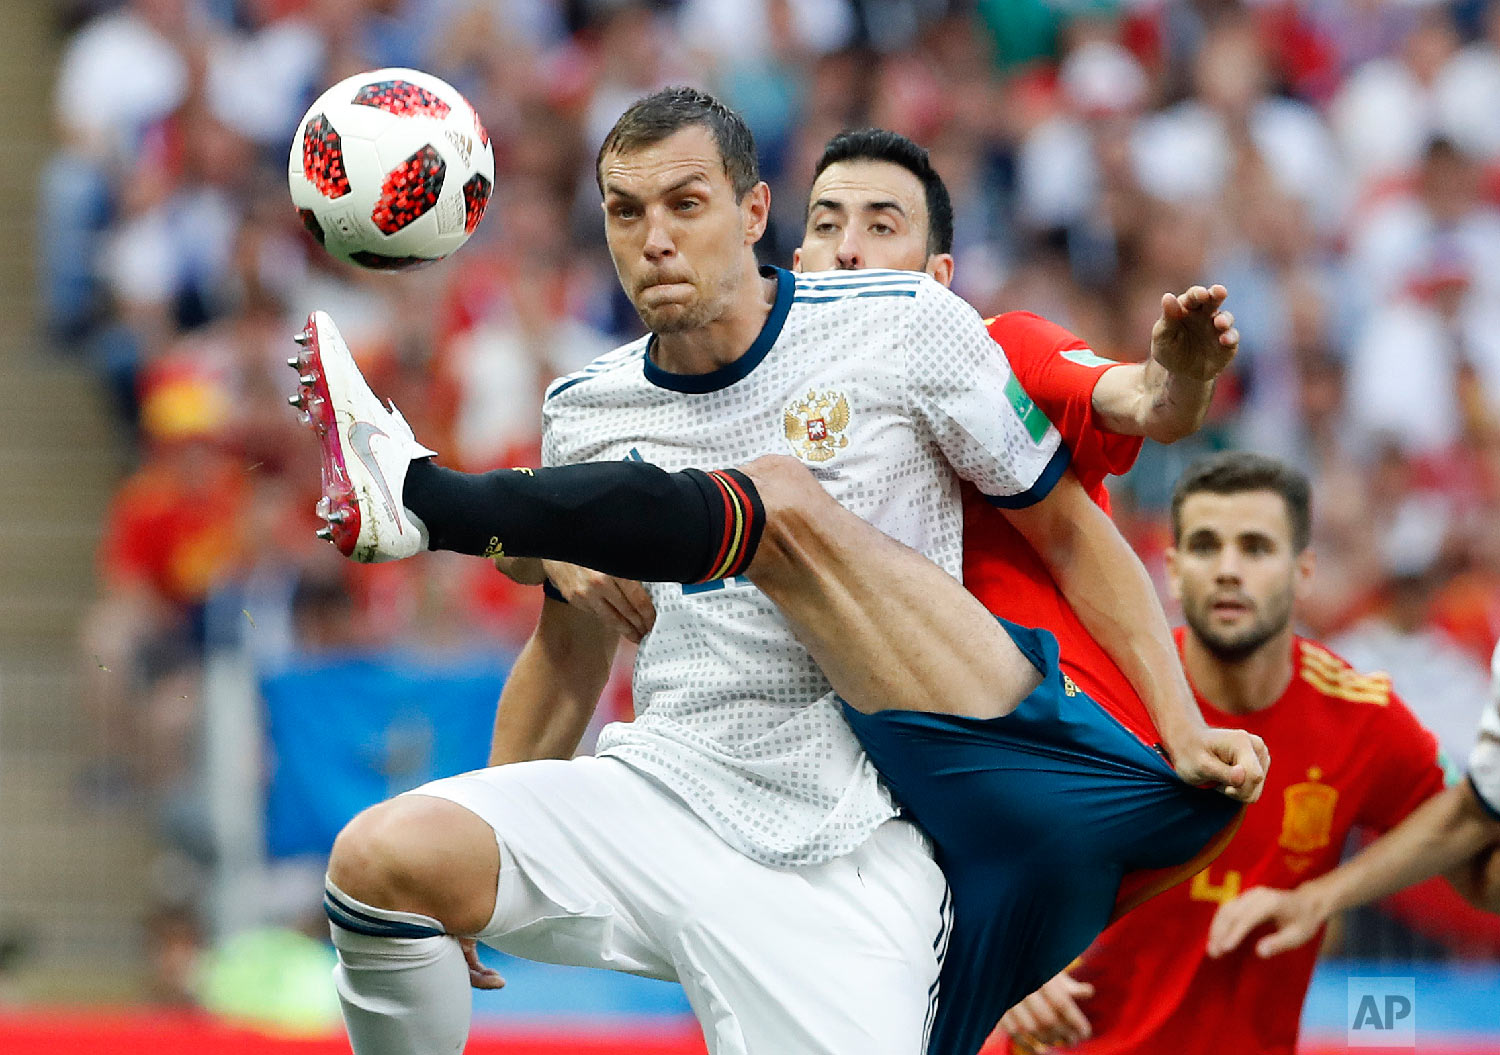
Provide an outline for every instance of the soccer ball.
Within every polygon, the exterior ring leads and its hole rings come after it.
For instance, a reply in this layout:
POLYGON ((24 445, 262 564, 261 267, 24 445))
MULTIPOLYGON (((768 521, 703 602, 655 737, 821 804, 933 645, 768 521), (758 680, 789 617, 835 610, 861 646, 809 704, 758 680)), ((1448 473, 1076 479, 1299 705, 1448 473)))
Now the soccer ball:
POLYGON ((456 90, 440 79, 413 69, 386 68, 349 77, 321 94, 301 121, 290 152, 289 179, 292 198, 307 229, 333 256, 368 269, 395 271, 426 265, 456 251, 472 234, 483 215, 493 187, 494 161, 489 137, 473 108, 456 90))

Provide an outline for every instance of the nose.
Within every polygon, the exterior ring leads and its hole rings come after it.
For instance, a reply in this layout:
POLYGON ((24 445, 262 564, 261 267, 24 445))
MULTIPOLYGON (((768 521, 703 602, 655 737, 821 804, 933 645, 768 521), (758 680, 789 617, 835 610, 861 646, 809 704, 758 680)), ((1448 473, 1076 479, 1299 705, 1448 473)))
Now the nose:
POLYGON ((1215 581, 1221 585, 1237 585, 1241 580, 1241 574, 1239 568, 1239 561, 1233 547, 1226 547, 1219 555, 1215 569, 1215 581))
POLYGON ((670 258, 675 255, 675 244, 667 225, 659 215, 651 215, 648 220, 648 229, 642 252, 646 259, 654 264, 670 258))
POLYGON ((836 255, 837 269, 855 270, 864 268, 863 258, 859 242, 853 236, 851 232, 846 232, 845 236, 840 242, 836 255))

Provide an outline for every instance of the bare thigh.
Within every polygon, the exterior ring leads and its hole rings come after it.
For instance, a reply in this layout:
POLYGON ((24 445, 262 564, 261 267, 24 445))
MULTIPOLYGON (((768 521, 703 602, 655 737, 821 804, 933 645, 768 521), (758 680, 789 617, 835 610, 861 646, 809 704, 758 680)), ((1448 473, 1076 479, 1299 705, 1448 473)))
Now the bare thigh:
POLYGON ((755 460, 742 468, 758 488, 767 513, 766 527, 748 576, 780 609, 800 641, 808 648, 842 699, 865 713, 898 708, 988 718, 1009 714, 1040 682, 1040 675, 988 611, 958 581, 922 555, 892 539, 839 505, 800 464, 789 458, 773 457, 755 460))

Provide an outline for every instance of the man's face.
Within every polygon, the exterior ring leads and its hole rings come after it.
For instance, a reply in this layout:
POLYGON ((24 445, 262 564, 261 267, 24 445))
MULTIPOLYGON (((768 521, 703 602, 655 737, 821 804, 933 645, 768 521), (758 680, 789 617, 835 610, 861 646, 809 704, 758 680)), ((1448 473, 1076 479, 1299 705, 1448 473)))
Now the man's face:
POLYGON ((765 184, 759 184, 737 202, 712 132, 704 126, 689 126, 652 145, 631 152, 606 154, 601 162, 606 238, 621 284, 646 326, 657 334, 697 330, 722 316, 745 274, 745 249, 763 234, 769 198, 765 184))
POLYGON ((946 285, 951 276, 952 260, 947 254, 928 256, 929 223, 924 190, 918 177, 902 166, 885 161, 857 160, 829 164, 814 183, 802 246, 794 253, 794 268, 800 271, 877 268, 928 272, 946 285))
POLYGON ((1190 495, 1181 507, 1181 534, 1176 546, 1167 553, 1171 592, 1181 602, 1189 629, 1217 659, 1234 663, 1247 658, 1288 626, 1295 599, 1302 594, 1312 571, 1311 552, 1294 552, 1291 523, 1286 504, 1280 495, 1269 490, 1223 495, 1202 492, 1190 495))

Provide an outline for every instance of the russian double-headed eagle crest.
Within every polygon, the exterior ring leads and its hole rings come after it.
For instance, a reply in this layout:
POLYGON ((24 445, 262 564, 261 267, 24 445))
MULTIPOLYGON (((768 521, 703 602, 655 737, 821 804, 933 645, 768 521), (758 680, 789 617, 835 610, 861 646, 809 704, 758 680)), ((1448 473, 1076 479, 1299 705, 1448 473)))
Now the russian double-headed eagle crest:
POLYGON ((848 446, 848 438, 844 434, 848 427, 851 414, 848 400, 843 394, 833 391, 819 393, 810 389, 805 398, 791 403, 784 409, 784 425, 785 435, 795 454, 802 460, 817 463, 825 462, 835 457, 840 450, 848 446))

